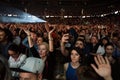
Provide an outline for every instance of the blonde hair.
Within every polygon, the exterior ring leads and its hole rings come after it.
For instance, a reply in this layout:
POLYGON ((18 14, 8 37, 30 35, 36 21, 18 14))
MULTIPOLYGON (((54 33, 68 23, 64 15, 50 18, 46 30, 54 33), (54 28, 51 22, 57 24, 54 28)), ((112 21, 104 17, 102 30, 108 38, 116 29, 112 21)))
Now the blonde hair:
POLYGON ((49 50, 49 44, 46 42, 44 42, 40 45, 45 45, 47 50, 48 52, 49 50))

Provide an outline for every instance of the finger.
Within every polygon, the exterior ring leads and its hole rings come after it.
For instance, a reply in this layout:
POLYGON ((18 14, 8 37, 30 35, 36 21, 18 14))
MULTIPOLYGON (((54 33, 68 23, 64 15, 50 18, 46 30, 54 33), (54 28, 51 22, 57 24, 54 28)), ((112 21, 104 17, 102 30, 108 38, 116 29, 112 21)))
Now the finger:
POLYGON ((107 57, 105 57, 106 64, 109 64, 110 65, 109 61, 107 57))
POLYGON ((98 63, 101 64, 102 64, 102 59, 101 61, 100 55, 97 55, 98 63))
POLYGON ((63 35, 65 37, 70 35, 68 33, 63 35))
POLYGON ((94 60, 98 67, 100 65, 98 60, 96 56, 95 55, 94 60))
POLYGON ((92 67, 97 73, 98 71, 97 67, 93 64, 91 64, 92 67))
POLYGON ((100 55, 100 59, 103 65, 104 64, 106 63, 106 62, 104 58, 102 58, 104 57, 100 55))

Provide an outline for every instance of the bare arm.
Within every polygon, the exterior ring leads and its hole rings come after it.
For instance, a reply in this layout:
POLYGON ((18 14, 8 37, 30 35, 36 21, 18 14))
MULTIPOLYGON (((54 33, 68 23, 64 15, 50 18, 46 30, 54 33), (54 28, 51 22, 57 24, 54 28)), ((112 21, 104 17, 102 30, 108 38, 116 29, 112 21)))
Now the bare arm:
POLYGON ((49 25, 47 21, 45 24, 45 28, 48 33, 49 31, 49 25))
POLYGON ((52 32, 55 30, 55 27, 50 31, 48 33, 49 45, 49 51, 52 52, 53 52, 54 49, 53 44, 52 32))
POLYGON ((66 41, 69 39, 68 35, 70 34, 64 34, 62 37, 60 45, 61 51, 61 52, 64 56, 68 56, 69 53, 67 49, 65 49, 65 43, 69 41, 66 41))
POLYGON ((30 48, 33 47, 34 43, 33 45, 33 42, 31 38, 30 31, 28 30, 24 30, 24 31, 27 35, 29 46, 30 48))

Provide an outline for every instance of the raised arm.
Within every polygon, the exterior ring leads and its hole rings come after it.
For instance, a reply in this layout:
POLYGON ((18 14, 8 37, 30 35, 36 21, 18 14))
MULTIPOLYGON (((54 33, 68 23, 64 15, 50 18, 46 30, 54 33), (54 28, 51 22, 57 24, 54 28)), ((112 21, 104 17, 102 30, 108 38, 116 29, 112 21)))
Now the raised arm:
POLYGON ((67 43, 69 38, 69 34, 64 34, 62 37, 60 45, 61 51, 61 52, 64 56, 68 56, 69 53, 67 49, 65 49, 65 43, 67 43))
POLYGON ((49 31, 49 25, 47 21, 45 24, 45 28, 48 33, 49 31))
POLYGON ((111 73, 111 67, 109 62, 106 56, 104 59, 101 55, 98 55, 94 57, 95 62, 97 66, 97 67, 93 64, 91 64, 92 68, 95 70, 98 75, 104 78, 104 80, 112 80, 111 73))
POLYGON ((48 32, 49 45, 49 51, 52 52, 53 52, 54 49, 53 44, 52 32, 55 30, 55 26, 54 25, 53 29, 48 32))
POLYGON ((33 47, 34 44, 31 38, 30 31, 29 30, 25 30, 23 31, 27 34, 28 42, 30 48, 33 47))

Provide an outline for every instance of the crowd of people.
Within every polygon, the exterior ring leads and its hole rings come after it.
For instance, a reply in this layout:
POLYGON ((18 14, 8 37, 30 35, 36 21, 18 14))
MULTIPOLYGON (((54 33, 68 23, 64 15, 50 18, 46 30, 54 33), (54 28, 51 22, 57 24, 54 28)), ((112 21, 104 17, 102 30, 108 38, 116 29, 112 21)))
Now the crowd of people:
POLYGON ((0 55, 4 57, 0 57, 0 63, 4 66, 0 67, 0 79, 3 79, 3 74, 1 74, 3 69, 4 68, 10 68, 10 70, 8 69, 8 72, 4 73, 8 78, 3 80, 10 80, 9 78, 13 79, 14 80, 19 80, 17 79, 24 80, 59 80, 57 79, 66 80, 116 80, 120 80, 120 68, 119 70, 120 64, 120 37, 119 32, 120 34, 120 26, 117 22, 117 24, 106 22, 102 24, 101 21, 99 24, 94 22, 95 23, 86 22, 86 24, 71 25, 67 24, 51 24, 47 22, 45 23, 26 24, 14 23, 0 23, 0 55), (4 61, 1 59, 3 58, 7 59, 4 61), (5 73, 10 73, 9 76, 5 73), (3 62, 8 62, 8 65, 7 63, 3 62))

